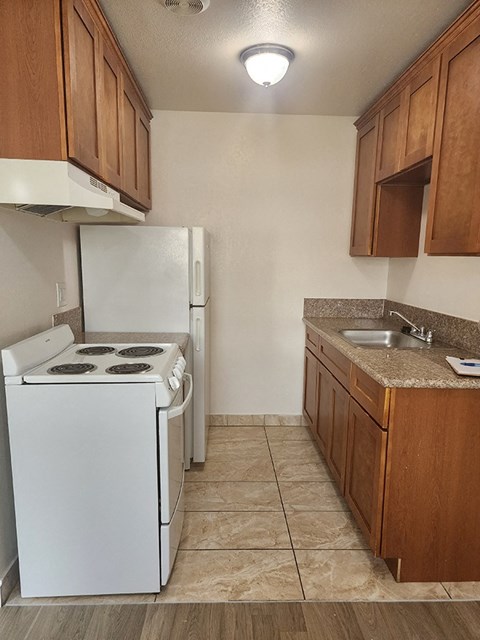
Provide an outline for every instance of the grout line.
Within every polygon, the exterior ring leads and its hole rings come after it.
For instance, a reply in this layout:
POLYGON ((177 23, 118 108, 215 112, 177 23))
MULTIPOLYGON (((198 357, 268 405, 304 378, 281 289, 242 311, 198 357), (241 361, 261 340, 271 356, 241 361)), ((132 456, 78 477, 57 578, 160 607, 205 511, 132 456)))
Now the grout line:
POLYGON ((270 443, 267 435, 267 442, 271 458, 272 465, 277 483, 277 488, 280 496, 280 500, 282 505, 283 513, 288 534, 290 540, 291 548, 296 568, 303 597, 304 600, 306 600, 305 590, 304 589, 298 564, 294 548, 293 542, 287 517, 284 504, 282 495, 280 489, 279 483, 275 466, 272 454, 270 447, 270 443))
POLYGON ((453 596, 450 593, 443 583, 442 581, 441 583, 440 583, 442 587, 445 591, 450 600, 454 600, 453 596))

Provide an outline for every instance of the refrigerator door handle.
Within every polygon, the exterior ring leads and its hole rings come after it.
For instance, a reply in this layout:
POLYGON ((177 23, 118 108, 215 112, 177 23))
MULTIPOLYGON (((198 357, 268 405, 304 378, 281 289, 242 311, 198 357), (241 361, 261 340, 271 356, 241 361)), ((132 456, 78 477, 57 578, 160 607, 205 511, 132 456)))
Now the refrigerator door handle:
POLYGON ((200 352, 201 350, 201 330, 200 332, 201 326, 201 319, 197 317, 196 321, 195 334, 195 351, 200 352))
POLYGON ((201 263, 199 260, 195 261, 195 295, 199 297, 202 295, 202 291, 201 268, 201 263))

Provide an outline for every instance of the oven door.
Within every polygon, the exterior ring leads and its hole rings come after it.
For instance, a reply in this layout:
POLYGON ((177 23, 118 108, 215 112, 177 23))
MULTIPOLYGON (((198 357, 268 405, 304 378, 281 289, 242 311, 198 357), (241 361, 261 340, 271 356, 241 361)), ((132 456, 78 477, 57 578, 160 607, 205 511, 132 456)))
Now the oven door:
POLYGON ((193 387, 191 374, 184 374, 184 379, 189 385, 188 392, 184 400, 183 385, 179 389, 170 407, 158 410, 159 450, 158 460, 159 464, 160 504, 160 521, 162 525, 170 523, 172 518, 182 489, 184 473, 184 414, 192 399, 193 387))
POLYGON ((184 461, 184 420, 185 412, 191 401, 193 389, 192 379, 189 374, 185 374, 183 378, 189 382, 189 388, 185 400, 183 400, 183 386, 179 390, 171 406, 158 412, 159 438, 159 468, 160 490, 160 550, 161 582, 162 586, 167 583, 172 569, 180 542, 184 516, 183 493, 184 461))

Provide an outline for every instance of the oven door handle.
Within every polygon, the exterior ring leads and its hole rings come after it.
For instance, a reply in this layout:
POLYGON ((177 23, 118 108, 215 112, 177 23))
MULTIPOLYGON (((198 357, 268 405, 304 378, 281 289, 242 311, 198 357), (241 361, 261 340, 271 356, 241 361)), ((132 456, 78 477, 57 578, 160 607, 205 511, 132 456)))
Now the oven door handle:
POLYGON ((183 413, 190 403, 193 393, 193 380, 191 374, 185 373, 184 377, 189 383, 189 390, 187 396, 182 404, 178 406, 172 408, 167 411, 167 415, 168 419, 176 417, 183 413))

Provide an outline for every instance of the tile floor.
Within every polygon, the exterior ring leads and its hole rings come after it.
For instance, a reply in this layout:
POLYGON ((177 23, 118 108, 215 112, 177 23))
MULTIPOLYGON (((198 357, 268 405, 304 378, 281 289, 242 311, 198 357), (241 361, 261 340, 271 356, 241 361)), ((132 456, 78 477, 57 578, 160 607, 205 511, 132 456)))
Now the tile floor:
POLYGON ((480 599, 480 583, 396 583, 382 560, 373 558, 307 429, 302 426, 246 426, 211 426, 207 460, 204 465, 195 465, 186 475, 186 513, 181 545, 169 583, 160 594, 87 598, 21 599, 16 589, 7 604, 65 604, 147 602, 283 601, 306 600, 349 601, 374 601, 480 599))

